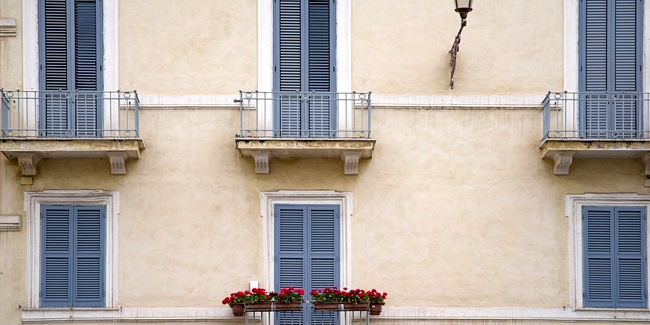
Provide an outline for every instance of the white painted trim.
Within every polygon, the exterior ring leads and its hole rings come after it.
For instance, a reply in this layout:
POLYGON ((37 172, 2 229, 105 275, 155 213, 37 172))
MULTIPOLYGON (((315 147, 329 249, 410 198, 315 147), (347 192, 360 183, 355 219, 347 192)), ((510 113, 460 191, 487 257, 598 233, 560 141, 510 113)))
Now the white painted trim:
POLYGON ((263 230, 265 259, 264 260, 264 286, 268 288, 274 288, 274 265, 275 261, 274 240, 274 206, 278 204, 327 204, 340 206, 340 246, 341 254, 340 273, 341 287, 349 287, 351 283, 351 220, 353 212, 353 201, 351 192, 324 191, 287 191, 283 190, 275 192, 262 192, 260 195, 260 210, 264 226, 263 230))
POLYGON ((21 216, 0 216, 0 232, 5 231, 20 231, 21 220, 21 216))
POLYGON ((528 107, 542 108, 542 100, 543 100, 546 94, 501 96, 493 95, 459 96, 455 95, 406 95, 396 94, 392 95, 388 94, 371 94, 371 102, 373 107, 469 107, 477 108, 482 107, 515 107, 519 108, 528 107))
MULTIPOLYGON (((606 194, 590 193, 585 194, 570 194, 566 195, 565 213, 569 220, 569 253, 570 275, 570 287, 571 309, 576 310, 583 309, 583 301, 582 297, 583 287, 583 258, 582 254, 583 250, 582 243, 582 207, 587 206, 642 206, 646 208, 646 212, 650 214, 650 195, 645 195, 633 193, 610 193, 606 194)), ((646 227, 646 238, 650 238, 650 227, 646 227)), ((650 311, 650 308, 636 310, 650 311)), ((650 270, 650 263, 646 269, 650 270)), ((650 251, 647 246, 646 252, 650 251)))
MULTIPOLYGON (((471 108, 533 108, 542 109, 541 103, 546 94, 530 95, 518 95, 508 96, 486 95, 466 96, 444 95, 376 94, 371 94, 372 107, 392 108, 405 107, 428 107, 471 108)), ((239 94, 226 94, 224 95, 139 95, 140 103, 141 107, 238 107, 240 106, 233 101, 239 98, 239 94)))
MULTIPOLYGON (((27 253, 26 282, 27 308, 35 309, 40 306, 39 294, 40 288, 40 244, 41 240, 40 225, 40 217, 41 205, 50 204, 79 205, 106 205, 106 270, 105 274, 106 289, 106 307, 113 308, 117 307, 117 218, 119 214, 119 192, 115 191, 89 190, 48 190, 41 192, 24 192, 24 208, 26 213, 27 253)), ((71 311, 68 307, 67 312, 71 311)))
MULTIPOLYGON (((529 325, 531 321, 588 322, 650 322, 650 315, 647 311, 629 310, 592 310, 574 311, 570 309, 560 308, 477 307, 384 307, 380 316, 371 316, 371 320, 392 321, 400 320, 402 325, 410 321, 414 322, 441 320, 508 321, 522 321, 529 325)), ((51 321, 80 322, 103 321, 111 322, 142 321, 220 321, 226 322, 243 321, 243 317, 234 317, 229 307, 121 307, 117 309, 75 309, 71 310, 39 309, 22 309, 22 323, 39 323, 51 321)))

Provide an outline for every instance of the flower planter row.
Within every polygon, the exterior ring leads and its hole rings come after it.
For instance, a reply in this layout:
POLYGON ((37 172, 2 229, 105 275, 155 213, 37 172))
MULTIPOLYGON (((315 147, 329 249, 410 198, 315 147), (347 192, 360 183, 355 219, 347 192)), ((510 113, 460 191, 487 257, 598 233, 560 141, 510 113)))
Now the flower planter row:
MULTIPOLYGON (((301 302, 297 301, 286 303, 271 301, 266 301, 250 304, 232 304, 233 316, 243 316, 246 311, 256 312, 269 311, 301 311, 301 302)), ((380 315, 382 308, 382 304, 378 303, 370 303, 366 302, 357 304, 347 303, 326 302, 322 303, 315 302, 312 303, 315 311, 369 311, 370 315, 380 315)))

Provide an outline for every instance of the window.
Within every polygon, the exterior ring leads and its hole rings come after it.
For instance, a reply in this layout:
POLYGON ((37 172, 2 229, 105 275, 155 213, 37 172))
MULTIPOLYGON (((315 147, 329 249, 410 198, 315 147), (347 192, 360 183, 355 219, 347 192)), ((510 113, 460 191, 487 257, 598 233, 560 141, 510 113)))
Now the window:
MULTIPOLYGON (((277 259, 275 266, 275 289, 278 293, 280 288, 292 286, 299 288, 304 288, 306 292, 327 287, 340 286, 340 230, 339 205, 275 205, 275 255, 277 259)), ((327 313, 303 313, 303 324, 328 324, 335 323, 333 319, 335 315, 327 313)))
MULTIPOLYGON (((119 213, 119 193, 112 191, 90 190, 48 190, 40 192, 25 192, 27 256, 26 288, 27 292, 27 307, 23 312, 23 318, 33 321, 44 320, 66 320, 75 315, 74 307, 90 307, 116 308, 117 251, 117 217, 119 213), (93 293, 93 282, 92 272, 97 272, 97 267, 91 265, 99 263, 99 276, 102 295, 101 301, 90 302, 88 295, 93 293), (52 284, 54 289, 68 288, 69 300, 56 296, 52 297, 42 292, 43 286, 52 284), (47 265, 47 259, 53 260, 58 268, 54 269, 55 283, 49 281, 46 277, 50 269, 47 265), (61 266, 66 259, 69 261, 67 271, 69 276, 63 276, 66 268, 61 266), (60 313, 57 307, 66 308, 66 313, 60 313), (75 263, 80 268, 82 276, 74 267, 75 263), (93 249, 99 242, 100 250, 93 249), (48 241, 47 236, 53 236, 52 241, 48 241), (75 290, 82 295, 73 295, 75 290), (98 212, 102 217, 97 221, 98 212), (76 258, 82 263, 76 263, 76 258), (81 290, 74 289, 76 285, 81 290), (97 228, 97 222, 101 225, 97 228)), ((96 315, 86 310, 82 310, 83 316, 101 316, 101 310, 96 310, 96 315)))
POLYGON ((334 0, 279 0, 274 2, 274 90, 280 93, 280 104, 276 106, 274 117, 274 129, 280 131, 274 135, 285 137, 333 137, 336 127, 335 84, 335 56, 336 14, 334 0), (315 92, 310 94, 296 94, 296 92, 315 92))
POLYGON ((648 235, 647 212, 650 208, 650 195, 643 195, 622 193, 608 194, 590 194, 567 195, 566 213, 569 218, 570 248, 570 260, 572 304, 574 309, 588 308, 611 309, 631 308, 648 310, 648 276, 647 241, 648 235))
POLYGON ((39 59, 40 65, 39 88, 41 92, 40 117, 39 124, 40 136, 57 137, 69 136, 82 137, 95 137, 100 135, 98 128, 102 123, 102 117, 99 92, 102 88, 102 6, 100 0, 39 0, 39 59))
POLYGON ((41 307, 103 307, 105 303, 105 281, 104 277, 105 261, 105 230, 106 210, 104 206, 63 206, 47 205, 41 207, 42 236, 41 241, 41 307))
POLYGON ((581 0, 579 9, 580 67, 579 88, 584 94, 579 122, 586 137, 607 138, 627 138, 641 136, 636 131, 641 129, 642 114, 641 95, 642 85, 643 19, 643 5, 641 0, 581 0))
POLYGON ((584 206, 582 214, 583 218, 584 280, 584 307, 631 308, 647 308, 646 231, 646 212, 645 207, 626 207, 584 206))

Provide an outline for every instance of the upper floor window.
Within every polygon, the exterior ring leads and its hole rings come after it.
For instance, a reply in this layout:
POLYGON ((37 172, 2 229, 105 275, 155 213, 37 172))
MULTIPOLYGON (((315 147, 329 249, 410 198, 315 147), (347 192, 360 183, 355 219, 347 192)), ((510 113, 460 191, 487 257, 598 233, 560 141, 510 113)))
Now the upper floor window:
POLYGON ((99 127, 102 123, 101 105, 102 75, 102 0, 39 0, 39 65, 40 112, 39 128, 42 136, 55 137, 71 136, 82 137, 95 137, 99 135, 99 127))
POLYGON ((628 138, 640 136, 636 131, 642 130, 642 84, 643 12, 642 0, 581 0, 579 9, 580 55, 580 65, 579 86, 580 92, 584 92, 579 123, 586 132, 585 137, 606 138, 628 138))
POLYGON ((281 133, 275 136, 292 137, 332 137, 336 128, 335 63, 335 55, 336 15, 334 0, 276 0, 274 4, 274 91, 279 92, 281 99, 275 109, 274 120, 274 129, 281 133), (310 94, 305 92, 315 92, 310 94))

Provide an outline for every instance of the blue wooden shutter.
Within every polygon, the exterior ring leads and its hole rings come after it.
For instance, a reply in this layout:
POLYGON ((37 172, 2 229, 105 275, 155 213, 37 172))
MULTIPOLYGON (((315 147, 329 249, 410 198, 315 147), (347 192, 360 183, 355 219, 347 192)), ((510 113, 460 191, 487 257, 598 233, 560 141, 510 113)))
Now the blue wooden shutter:
POLYGON ((74 298, 73 305, 79 307, 103 307, 105 303, 104 297, 105 279, 104 231, 105 227, 105 207, 101 206, 90 206, 88 207, 76 207, 75 232, 75 259, 74 298))
POLYGON ((41 211, 42 220, 41 287, 41 307, 105 307, 105 250, 104 246, 105 218, 105 207, 99 206, 78 207, 64 206, 42 206, 41 211))
POLYGON ((275 0, 275 10, 274 40, 275 46, 275 70, 274 87, 276 91, 287 92, 279 95, 277 115, 275 125, 282 132, 276 132, 276 136, 289 137, 330 137, 334 134, 328 131, 335 129, 335 97, 329 92, 335 92, 334 64, 335 60, 335 6, 333 0, 275 0), (312 91, 319 93, 315 95, 311 94, 304 97, 290 93, 312 91))
POLYGON ((75 0, 74 4, 75 28, 74 32, 75 46, 75 60, 74 65, 75 79, 75 90, 90 91, 80 93, 75 100, 76 105, 75 122, 76 135, 82 137, 94 137, 98 136, 98 97, 99 83, 101 79, 101 57, 100 53, 101 49, 101 24, 98 24, 101 18, 101 5, 98 5, 98 0, 75 0))
POLYGON ((583 207, 583 223, 584 307, 615 307, 638 308, 645 307, 647 299, 646 295, 647 289, 645 259, 645 209, 633 207, 628 208, 602 207, 583 207))
POLYGON ((616 271, 615 269, 617 288, 617 307, 640 308, 646 308, 647 302, 646 239, 646 213, 644 208, 623 208, 621 207, 616 209, 616 239, 615 243, 616 255, 616 271))
POLYGON ((580 91, 587 92, 582 99, 584 100, 580 122, 587 137, 604 138, 628 138, 637 136, 637 130, 641 120, 638 102, 639 96, 634 92, 641 92, 642 7, 641 0, 581 0, 580 5, 580 61, 580 91))
POLYGON ((72 223, 73 215, 72 207, 60 206, 41 206, 41 213, 41 292, 40 297, 41 307, 68 307, 72 306, 71 300, 72 294, 71 276, 73 273, 72 267, 73 255, 73 249, 71 243, 71 239, 73 235, 72 223))
POLYGON ((51 137, 94 137, 99 135, 97 128, 101 125, 100 100, 97 91, 102 89, 102 7, 101 0, 39 0, 40 29, 39 34, 39 56, 41 64, 40 89, 53 92, 46 92, 41 103, 40 129, 45 130, 41 135, 51 137), (73 91, 75 90, 88 91, 72 96, 60 91, 73 91))
MULTIPOLYGON (((285 287, 293 286, 297 288, 303 288, 307 294, 313 289, 338 286, 340 281, 340 259, 339 230, 340 226, 339 207, 332 205, 276 205, 274 210, 275 220, 275 290, 285 287)), ((303 313, 299 315, 293 315, 297 318, 303 317, 303 324, 313 324, 316 316, 318 323, 328 324, 334 316, 308 313, 303 313)), ((280 322, 282 324, 297 323, 288 315, 284 315, 280 322)))

